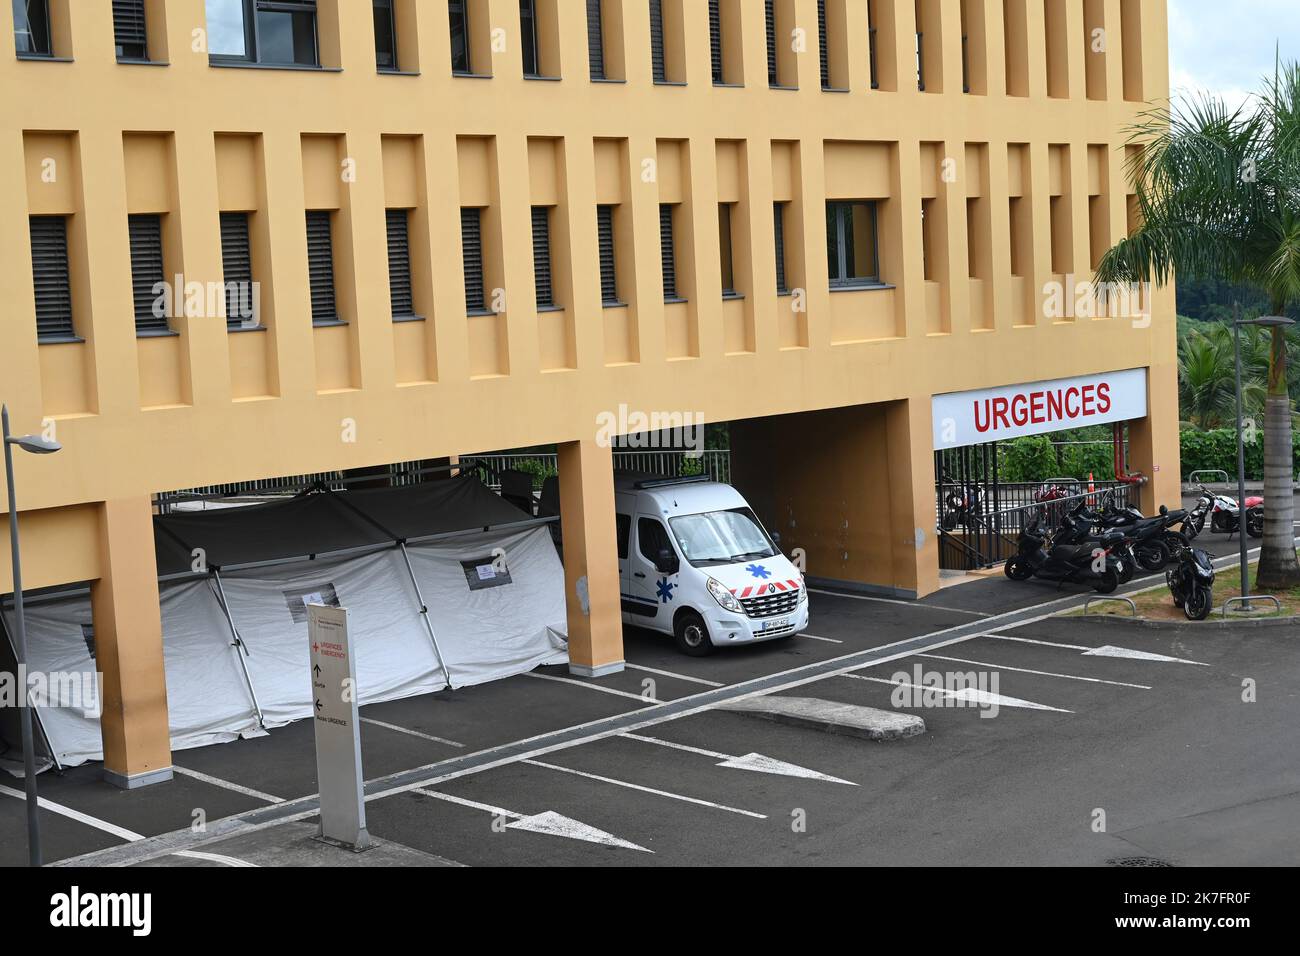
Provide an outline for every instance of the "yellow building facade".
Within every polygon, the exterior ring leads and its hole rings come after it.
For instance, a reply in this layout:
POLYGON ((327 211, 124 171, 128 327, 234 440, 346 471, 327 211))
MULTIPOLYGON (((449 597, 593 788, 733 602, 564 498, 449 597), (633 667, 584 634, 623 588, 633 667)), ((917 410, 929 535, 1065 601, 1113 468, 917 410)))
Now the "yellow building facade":
MULTIPOLYGON (((596 438, 600 416, 620 409, 702 414, 707 422, 731 422, 738 484, 762 512, 799 497, 802 522, 781 526, 784 545, 806 548, 809 575, 916 597, 938 588, 932 396, 1136 368, 1146 370, 1147 415, 1130 423, 1131 467, 1149 477, 1142 505, 1175 504, 1179 491, 1173 292, 1158 289, 1145 318, 1054 314, 1044 288, 1090 274, 1098 256, 1132 224, 1125 127, 1168 90, 1166 7, 1158 0, 603 0, 565 0, 487 0, 323 0, 285 5, 249 0, 144 0, 142 50, 125 45, 108 0, 48 0, 47 38, 0 29, 0 393, 19 432, 43 432, 65 446, 58 455, 16 461, 27 589, 90 581, 104 690, 105 768, 119 784, 156 780, 171 767, 150 497, 160 491, 557 443, 571 655, 577 673, 602 674, 623 662, 610 448, 596 438), (155 217, 163 272, 175 298, 160 328, 141 331, 133 290, 132 223, 155 217), (258 307, 247 328, 231 329, 224 300, 223 213, 243 221, 258 307), (61 331, 32 259, 46 254, 40 218, 62 220, 69 322, 61 331), (386 211, 402 210, 409 249, 409 315, 395 316, 386 211), (316 267, 303 226, 309 212, 329 223, 333 303, 312 305, 316 267), (535 208, 547 210, 550 303, 539 303, 535 208), (477 220, 478 276, 467 276, 465 209, 477 220), (848 531, 805 541, 797 529, 835 525, 848 531), (228 18, 248 16, 241 60, 228 18)), ((0 594, 12 590, 7 549, 0 559, 0 594)))

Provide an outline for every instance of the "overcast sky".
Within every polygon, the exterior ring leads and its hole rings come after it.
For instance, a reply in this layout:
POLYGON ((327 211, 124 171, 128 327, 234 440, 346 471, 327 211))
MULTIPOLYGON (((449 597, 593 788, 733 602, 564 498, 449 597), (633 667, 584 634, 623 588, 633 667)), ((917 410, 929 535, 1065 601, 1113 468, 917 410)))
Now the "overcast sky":
POLYGON ((1171 89, 1175 94, 1207 89, 1234 104, 1244 101, 1249 93, 1259 88, 1261 76, 1272 75, 1278 46, 1283 60, 1300 60, 1300 0, 1169 0, 1171 89))

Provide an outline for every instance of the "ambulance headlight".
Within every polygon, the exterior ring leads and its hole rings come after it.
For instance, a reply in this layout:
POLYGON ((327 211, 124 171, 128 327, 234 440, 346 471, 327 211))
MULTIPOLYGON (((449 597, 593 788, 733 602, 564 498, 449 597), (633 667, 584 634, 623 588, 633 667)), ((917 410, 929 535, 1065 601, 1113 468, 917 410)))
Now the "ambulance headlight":
POLYGON ((707 583, 707 589, 721 607, 731 612, 743 613, 743 608, 736 596, 720 582, 710 577, 707 583))
POLYGON ((799 576, 800 588, 799 596, 798 600, 800 604, 806 603, 808 600, 808 593, 806 579, 802 572, 799 576))

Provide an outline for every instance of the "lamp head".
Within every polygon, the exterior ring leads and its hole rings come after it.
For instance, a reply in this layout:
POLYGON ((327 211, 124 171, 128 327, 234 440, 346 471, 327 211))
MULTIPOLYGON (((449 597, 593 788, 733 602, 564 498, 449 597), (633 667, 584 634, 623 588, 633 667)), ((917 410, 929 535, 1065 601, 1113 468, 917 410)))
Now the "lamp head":
POLYGON ((1295 320, 1282 316, 1262 316, 1252 319, 1246 319, 1238 320, 1237 324, 1245 326, 1249 325, 1269 328, 1278 327, 1288 327, 1295 324, 1295 320))
POLYGON ((8 443, 15 445, 32 454, 51 454, 59 451, 62 447, 60 443, 43 438, 37 435, 27 435, 7 438, 8 443))

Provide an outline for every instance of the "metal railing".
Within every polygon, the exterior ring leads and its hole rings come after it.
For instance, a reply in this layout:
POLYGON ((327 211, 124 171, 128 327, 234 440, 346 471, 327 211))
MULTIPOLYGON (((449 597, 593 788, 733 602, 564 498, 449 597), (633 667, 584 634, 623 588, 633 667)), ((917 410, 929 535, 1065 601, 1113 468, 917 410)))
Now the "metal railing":
MULTIPOLYGON (((614 450, 613 454, 614 469, 674 477, 707 474, 719 482, 729 483, 731 479, 730 449, 708 449, 698 452, 678 450, 614 450)), ((463 468, 477 470, 481 480, 493 490, 500 490, 502 473, 506 471, 520 471, 533 475, 534 491, 539 491, 545 478, 558 474, 558 456, 554 453, 540 452, 462 456, 460 460, 463 468)))

